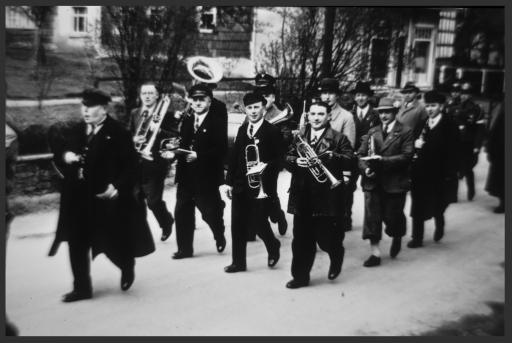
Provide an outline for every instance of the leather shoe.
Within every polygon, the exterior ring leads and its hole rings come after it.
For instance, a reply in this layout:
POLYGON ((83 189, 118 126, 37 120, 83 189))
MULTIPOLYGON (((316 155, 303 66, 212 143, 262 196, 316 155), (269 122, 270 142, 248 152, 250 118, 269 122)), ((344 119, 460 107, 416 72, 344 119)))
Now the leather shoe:
POLYGON ((225 267, 224 270, 227 273, 233 273, 237 272, 246 271, 246 266, 242 266, 234 264, 232 264, 230 265, 225 267))
POLYGON ((170 236, 172 232, 172 228, 168 228, 166 229, 162 229, 162 232, 160 240, 162 241, 162 242, 167 240, 170 236))
POLYGON ((435 229, 433 238, 435 242, 438 242, 443 238, 444 234, 444 227, 442 226, 438 226, 440 227, 436 227, 435 229))
POLYGON ((283 236, 286 234, 288 226, 285 215, 282 213, 278 221, 278 231, 281 236, 283 236))
POLYGON ((409 241, 407 245, 408 248, 418 248, 423 246, 423 243, 420 241, 414 240, 414 239, 410 241, 409 241))
POLYGON ((341 272, 342 265, 340 260, 335 260, 337 261, 331 261, 330 268, 329 266, 328 279, 330 280, 334 280, 338 277, 341 272))
POLYGON ((305 287, 309 285, 309 281, 302 281, 295 279, 293 279, 286 283, 286 287, 290 289, 294 289, 302 287, 305 287))
POLYGON ((76 291, 74 290, 64 295, 62 299, 63 302, 73 302, 81 300, 90 299, 92 298, 92 291, 76 291))
POLYGON ((401 238, 399 237, 397 238, 393 238, 390 249, 390 256, 391 258, 395 258, 399 253, 401 249, 401 238))
POLYGON ((121 288, 123 291, 127 291, 130 288, 133 283, 135 278, 134 270, 133 266, 132 268, 126 269, 122 271, 121 280, 121 288))
POLYGON ((182 251, 177 251, 173 256, 172 258, 175 259, 180 259, 189 258, 193 256, 193 254, 191 253, 186 253, 182 251))
POLYGON ((224 236, 224 234, 222 237, 216 240, 216 247, 218 252, 221 253, 223 252, 226 246, 226 240, 224 236))
POLYGON ((371 255, 364 263, 363 265, 366 267, 372 267, 377 266, 381 264, 381 258, 374 255, 371 255))
POLYGON ((276 240, 276 244, 273 252, 269 254, 268 259, 268 266, 270 267, 274 267, 277 263, 279 261, 280 255, 280 248, 281 244, 279 240, 276 240))

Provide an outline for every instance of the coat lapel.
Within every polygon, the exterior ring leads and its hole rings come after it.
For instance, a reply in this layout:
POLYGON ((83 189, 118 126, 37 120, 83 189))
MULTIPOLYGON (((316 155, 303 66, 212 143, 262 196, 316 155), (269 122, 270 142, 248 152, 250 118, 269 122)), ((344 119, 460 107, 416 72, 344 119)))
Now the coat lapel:
MULTIPOLYGON (((382 145, 381 152, 387 149, 391 144, 394 141, 400 136, 401 127, 398 121, 395 121, 392 132, 388 133, 388 134, 382 145)), ((381 137, 383 137, 382 134, 382 128, 381 131, 381 137)))

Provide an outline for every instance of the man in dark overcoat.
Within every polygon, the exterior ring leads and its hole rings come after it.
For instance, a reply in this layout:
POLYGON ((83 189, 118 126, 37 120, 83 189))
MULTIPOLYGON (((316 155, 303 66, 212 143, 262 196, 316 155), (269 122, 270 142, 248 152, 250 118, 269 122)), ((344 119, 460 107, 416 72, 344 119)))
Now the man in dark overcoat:
POLYGON ((246 256, 247 240, 249 236, 249 228, 254 227, 258 236, 263 240, 268 254, 267 267, 275 267, 280 257, 280 242, 275 236, 268 221, 272 197, 272 186, 278 176, 284 153, 282 138, 279 129, 267 122, 264 118, 266 100, 260 93, 250 92, 243 97, 244 106, 249 121, 242 124, 237 133, 233 150, 230 158, 226 180, 223 190, 228 198, 232 199, 231 220, 232 250, 232 263, 223 270, 228 273, 245 271, 247 267, 246 256), (260 173, 254 176, 250 185, 249 181, 247 165, 258 160, 262 163, 267 163, 266 168, 260 173), (258 198, 260 194, 269 192, 265 198, 258 198))
POLYGON ((107 114, 107 105, 111 97, 101 90, 93 88, 83 91, 82 112, 83 122, 71 125, 61 137, 56 139, 50 138, 50 142, 54 155, 54 162, 64 176, 61 193, 61 201, 58 225, 55 239, 50 250, 50 256, 56 254, 60 241, 67 241, 69 246, 70 260, 74 280, 72 291, 64 295, 63 302, 69 302, 92 298, 89 253, 91 249, 93 258, 103 252, 121 271, 121 289, 125 291, 130 288, 134 280, 135 257, 144 256, 154 251, 155 247, 146 219, 146 212, 137 182, 137 157, 129 131, 107 114))
POLYGON ((129 127, 131 134, 132 132, 134 142, 140 151, 139 157, 142 191, 146 200, 148 208, 151 210, 162 231, 161 237, 161 241, 166 241, 171 234, 174 221, 172 214, 168 210, 165 202, 163 199, 163 194, 165 179, 169 172, 170 167, 170 163, 161 157, 159 152, 162 139, 178 136, 178 125, 176 119, 170 111, 164 114, 156 113, 160 94, 155 83, 149 82, 140 85, 140 94, 141 106, 132 110, 130 114, 129 127), (151 137, 155 132, 158 119, 163 115, 160 126, 156 134, 153 146, 149 149, 150 155, 149 158, 143 151, 151 137), (145 126, 149 127, 145 134, 143 131, 145 126))
POLYGON ((475 187, 473 167, 478 163, 478 156, 483 143, 485 123, 482 111, 479 105, 474 102, 472 96, 473 91, 472 86, 468 81, 461 85, 461 100, 460 105, 454 110, 454 120, 458 126, 460 135, 459 166, 459 179, 466 178, 467 198, 470 202, 475 197, 475 187))
POLYGON ((488 138, 486 147, 488 156, 489 168, 485 190, 492 196, 498 197, 499 201, 498 205, 494 210, 495 213, 504 213, 504 205, 505 173, 505 139, 504 135, 505 131, 505 116, 503 99, 496 104, 491 113, 489 125, 488 138))
POLYGON ((392 243, 390 249, 390 257, 395 259, 401 248, 401 239, 406 233, 406 219, 403 212, 406 199, 406 194, 410 187, 409 170, 411 160, 413 156, 413 135, 412 130, 399 122, 396 118, 397 109, 392 98, 381 98, 377 108, 382 124, 371 128, 362 139, 362 143, 358 152, 360 171, 362 175, 362 187, 364 192, 365 204, 363 231, 363 239, 370 240, 372 255, 363 263, 366 268, 380 265, 381 261, 379 243, 382 237, 382 222, 386 225, 385 233, 392 238, 392 243))
MULTIPOLYGON (((358 151, 361 144, 361 139, 368 132, 370 128, 381 124, 380 123, 379 114, 369 102, 370 97, 373 96, 373 91, 370 87, 370 84, 366 82, 358 82, 352 92, 354 95, 355 105, 352 111, 356 128, 355 142, 354 151, 358 151)), ((359 177, 359 171, 355 163, 348 182, 346 190, 345 217, 344 221, 345 231, 350 231, 352 228, 352 216, 353 196, 357 186, 357 181, 359 177)))
MULTIPOLYGON (((332 281, 340 274, 345 251, 343 246, 344 234, 343 219, 344 213, 343 209, 345 187, 343 181, 343 170, 350 170, 354 164, 354 157, 353 150, 347 137, 331 128, 329 124, 330 106, 324 102, 319 102, 311 105, 308 114, 309 122, 298 134, 290 146, 286 157, 287 167, 292 174, 288 207, 288 212, 294 215, 292 250, 293 255, 291 270, 293 279, 286 284, 287 288, 297 288, 307 286, 310 280, 310 274, 316 254, 316 244, 329 255, 330 263, 328 278, 332 281), (297 150, 305 146, 303 142, 309 145, 322 163, 338 182, 338 186, 334 187, 331 179, 321 183, 312 174, 310 168, 311 159, 299 154, 297 150)), ((316 171, 321 170, 317 164, 316 171)))
POLYGON ((180 131, 180 148, 187 152, 177 154, 177 164, 175 181, 177 185, 175 216, 176 220, 176 235, 178 250, 173 256, 174 259, 181 259, 193 256, 193 242, 195 226, 195 208, 197 207, 201 213, 204 220, 209 226, 216 242, 216 248, 219 253, 223 251, 226 245, 223 212, 225 205, 220 196, 219 186, 224 183, 224 170, 223 163, 227 148, 227 116, 214 112, 211 107, 213 97, 211 89, 205 84, 195 84, 188 92, 191 99, 191 107, 193 114, 185 116, 180 131))
POLYGON ((420 93, 420 89, 415 86, 414 82, 407 82, 400 92, 404 95, 404 99, 396 117, 399 122, 404 125, 410 128, 413 132, 414 139, 418 137, 421 131, 422 126, 427 117, 427 114, 423 105, 418 98, 418 96, 420 93))
POLYGON ((435 224, 434 241, 439 242, 444 235, 445 221, 444 214, 449 204, 457 201, 458 180, 457 173, 458 130, 452 118, 444 113, 445 97, 436 91, 425 92, 425 106, 429 117, 424 124, 420 136, 415 142, 416 153, 412 164, 411 179, 411 216, 413 220, 412 231, 412 239, 407 245, 410 249, 423 246, 424 222, 430 218, 434 218, 435 224))

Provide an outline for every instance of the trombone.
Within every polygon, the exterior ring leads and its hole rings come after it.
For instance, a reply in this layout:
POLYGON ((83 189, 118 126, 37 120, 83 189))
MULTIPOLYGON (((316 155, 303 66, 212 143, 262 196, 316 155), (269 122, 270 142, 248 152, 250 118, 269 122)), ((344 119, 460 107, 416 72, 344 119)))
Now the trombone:
POLYGON ((325 166, 322 162, 319 157, 311 146, 302 138, 300 134, 296 134, 298 141, 296 145, 297 152, 299 156, 308 160, 309 170, 318 183, 324 183, 328 181, 331 183, 330 189, 333 189, 340 185, 342 182, 335 177, 325 166))
POLYGON ((247 175, 249 187, 255 189, 259 188, 259 192, 256 199, 264 199, 268 197, 263 188, 262 177, 263 172, 268 164, 260 161, 259 154, 259 150, 257 144, 250 144, 246 146, 245 153, 247 175))

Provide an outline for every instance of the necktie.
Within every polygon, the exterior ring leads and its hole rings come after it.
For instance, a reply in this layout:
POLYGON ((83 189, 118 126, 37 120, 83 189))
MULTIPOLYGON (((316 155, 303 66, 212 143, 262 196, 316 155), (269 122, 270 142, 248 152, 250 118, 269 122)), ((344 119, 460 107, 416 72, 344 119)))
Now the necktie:
POLYGON ((250 138, 253 138, 253 126, 251 123, 249 126, 249 134, 250 138))
POLYGON ((388 134, 388 124, 384 124, 383 132, 383 136, 385 140, 388 134))
POLYGON ((312 146, 316 145, 317 141, 317 137, 315 134, 311 139, 310 145, 311 144, 312 146))
POLYGON ((361 122, 363 119, 363 111, 362 109, 358 109, 358 117, 361 122))
POLYGON ((194 125, 194 133, 196 133, 200 125, 199 116, 196 116, 195 122, 194 125))
POLYGON ((87 134, 87 142, 89 143, 92 139, 94 135, 95 126, 90 124, 88 125, 87 134))

